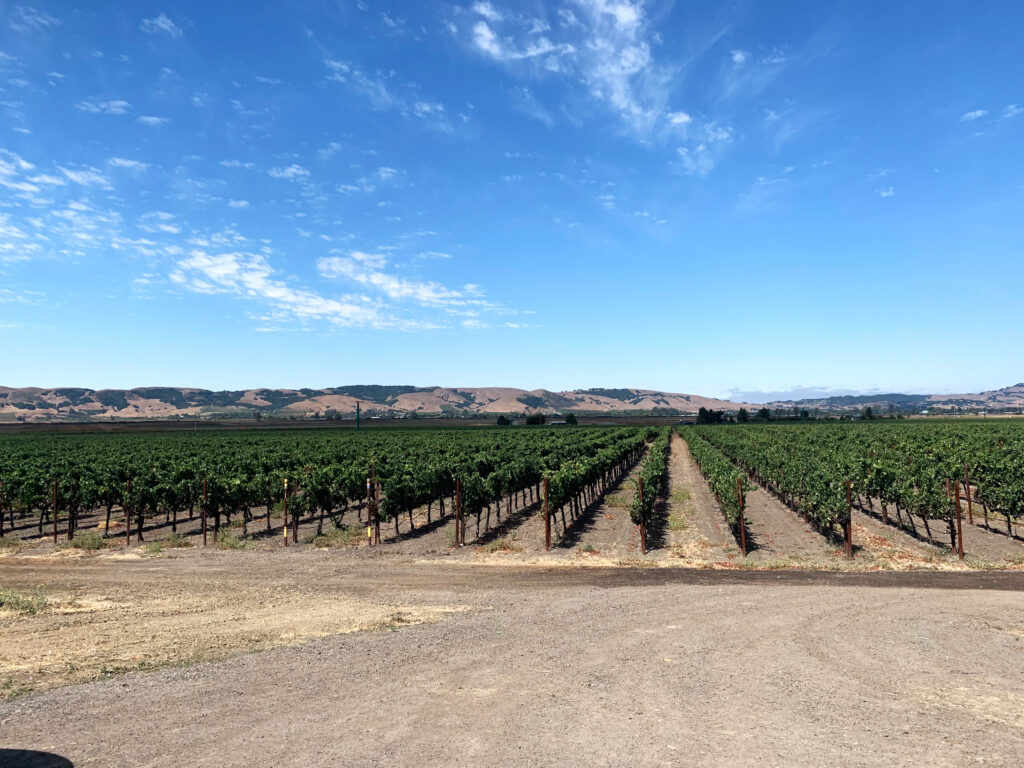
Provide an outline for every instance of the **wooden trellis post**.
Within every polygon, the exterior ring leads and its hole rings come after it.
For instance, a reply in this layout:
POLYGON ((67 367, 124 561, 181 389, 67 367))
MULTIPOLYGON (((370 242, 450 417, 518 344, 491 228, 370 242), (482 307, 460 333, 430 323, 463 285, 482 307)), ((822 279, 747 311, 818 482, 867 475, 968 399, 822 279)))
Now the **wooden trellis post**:
POLYGON ((957 530, 957 542, 958 558, 964 560, 964 555, 962 535, 962 511, 959 490, 959 481, 956 481, 954 486, 957 530))
POLYGON ((549 493, 549 480, 546 476, 544 479, 543 494, 544 513, 545 525, 545 537, 546 551, 550 551, 551 543, 551 525, 549 503, 548 499, 549 493))
POLYGON ((208 488, 208 480, 204 477, 203 484, 203 501, 201 509, 201 523, 203 539, 203 546, 207 547, 207 510, 208 488))
POLYGON ((964 484, 968 509, 968 514, 969 524, 973 525, 972 494, 971 496, 970 476, 968 466, 965 461, 964 466, 965 477, 964 478, 964 484))
POLYGON ((58 538, 57 507, 57 482, 55 479, 52 484, 52 503, 53 525, 53 541, 56 546, 58 538))
POLYGON ((131 480, 128 478, 126 486, 126 494, 124 502, 125 524, 125 544, 126 548, 130 546, 131 518, 129 499, 131 494, 131 480))
POLYGON ((638 491, 640 502, 641 519, 640 524, 641 551, 642 555, 646 555, 646 529, 645 520, 646 518, 643 499, 643 481, 642 477, 638 477, 638 491))
POLYGON ((288 545, 288 480, 286 477, 283 482, 284 487, 283 510, 284 517, 283 518, 283 544, 286 548, 288 545))
POLYGON ((737 487, 736 491, 739 508, 739 524, 741 548, 742 556, 747 557, 747 546, 745 526, 745 500, 742 487, 742 478, 737 477, 737 487))
POLYGON ((852 530, 852 481, 848 479, 846 482, 847 518, 845 526, 845 554, 848 559, 853 559, 852 530))

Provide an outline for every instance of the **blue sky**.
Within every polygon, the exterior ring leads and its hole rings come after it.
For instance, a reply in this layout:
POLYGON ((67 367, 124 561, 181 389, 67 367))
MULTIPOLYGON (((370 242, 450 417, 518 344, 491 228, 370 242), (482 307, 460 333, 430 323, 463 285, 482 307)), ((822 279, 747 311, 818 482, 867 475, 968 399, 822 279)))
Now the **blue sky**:
POLYGON ((638 2, 607 0, 436 3, 304 2, 196 3, 11 3, 0 1, 0 383, 10 386, 317 387, 356 383, 566 388, 631 386, 723 396, 811 389, 957 392, 1001 387, 1024 379, 1024 227, 1024 82, 1021 78, 1024 6, 1016 2, 638 2))

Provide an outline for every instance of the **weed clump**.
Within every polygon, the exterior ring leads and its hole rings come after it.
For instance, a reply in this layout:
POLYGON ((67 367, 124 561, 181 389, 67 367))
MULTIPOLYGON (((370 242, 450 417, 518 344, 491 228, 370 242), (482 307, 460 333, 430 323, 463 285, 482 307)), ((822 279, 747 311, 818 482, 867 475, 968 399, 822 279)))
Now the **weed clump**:
POLYGON ((106 544, 102 535, 95 531, 84 531, 76 533, 72 539, 64 544, 64 548, 95 551, 104 548, 106 544))
POLYGON ((173 533, 163 538, 149 543, 144 544, 144 551, 149 554, 160 554, 164 549, 181 548, 187 548, 193 546, 193 542, 186 537, 178 533, 173 533))
POLYGON ((357 526, 343 526, 336 527, 322 534, 315 536, 312 540, 313 546, 320 548, 346 548, 358 545, 363 537, 360 534, 360 528, 357 526))
POLYGON ((254 546, 252 542, 235 536, 225 531, 220 531, 216 546, 220 549, 228 549, 233 550, 246 549, 250 549, 254 546))
POLYGON ((504 552, 517 552, 522 551, 522 547, 511 537, 502 537, 481 546, 480 550, 487 553, 504 552))
POLYGON ((19 592, 11 589, 0 588, 0 612, 33 615, 43 611, 46 607, 48 602, 44 592, 40 590, 30 593, 19 592))
POLYGON ((630 502, 625 493, 616 493, 610 495, 607 499, 607 506, 615 508, 626 508, 630 506, 630 502))

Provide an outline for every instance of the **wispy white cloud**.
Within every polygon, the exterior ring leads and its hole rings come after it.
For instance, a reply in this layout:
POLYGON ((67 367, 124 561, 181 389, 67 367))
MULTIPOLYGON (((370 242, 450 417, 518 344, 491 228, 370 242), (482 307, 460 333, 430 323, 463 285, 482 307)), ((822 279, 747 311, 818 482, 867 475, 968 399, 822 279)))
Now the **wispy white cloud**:
POLYGON ((493 22, 499 21, 503 19, 504 15, 495 9, 493 5, 489 2, 475 2, 472 6, 473 12, 493 22))
POLYGON ((1005 107, 1001 115, 1002 119, 1011 119, 1023 113, 1024 113, 1024 107, 1014 104, 1012 104, 1005 107))
POLYGON ((482 289, 478 285, 468 284, 456 289, 448 288, 437 282, 408 280, 395 274, 383 271, 388 264, 388 258, 383 255, 352 251, 345 255, 325 257, 318 260, 317 267, 322 276, 333 278, 344 278, 354 282, 365 288, 370 288, 380 292, 390 299, 400 301, 409 301, 428 307, 466 307, 488 308, 496 306, 485 300, 482 289))
POLYGON ((368 101, 372 109, 380 111, 392 110, 411 120, 416 120, 427 127, 447 133, 454 131, 445 106, 439 102, 424 98, 420 95, 418 87, 410 83, 399 81, 393 73, 369 73, 354 63, 325 57, 324 63, 329 72, 328 80, 342 84, 368 101))
POLYGON ((169 118, 156 116, 142 115, 136 120, 141 124, 152 127, 157 127, 165 124, 169 122, 169 118))
POLYGON ((888 186, 888 187, 877 189, 876 192, 881 198, 886 198, 894 196, 894 189, 892 186, 888 186))
POLYGON ((971 122, 986 116, 989 112, 984 109, 978 109, 964 113, 960 118, 960 122, 971 122))
POLYGON ((330 142, 324 147, 318 151, 318 155, 320 158, 325 160, 339 153, 342 149, 342 144, 335 141, 330 142))
POLYGON ((531 88, 527 86, 519 86, 512 89, 510 93, 512 106, 519 111, 537 120, 550 127, 554 124, 554 119, 549 111, 536 96, 531 88))
POLYGON ((172 282, 195 292, 207 294, 231 294, 244 298, 269 302, 279 317, 289 317, 304 320, 324 320, 342 326, 362 326, 393 327, 401 324, 397 321, 381 316, 374 305, 364 297, 329 298, 307 289, 293 287, 279 277, 264 254, 241 252, 212 253, 195 248, 175 265, 169 276, 172 282))
POLYGON ((27 305, 37 305, 41 303, 46 296, 42 292, 30 290, 25 290, 16 292, 9 289, 0 289, 0 303, 27 305))
POLYGON ((310 174, 309 170, 297 164, 292 164, 284 167, 276 167, 269 170, 268 173, 273 178, 288 180, 300 180, 308 178, 310 174))
POLYGON ((157 17, 145 19, 140 23, 140 30, 150 35, 165 34, 173 38, 178 39, 182 37, 184 33, 182 29, 162 11, 157 17))
POLYGON ((98 102, 85 100, 76 104, 77 108, 85 112, 118 115, 126 114, 130 111, 131 107, 130 103, 124 100, 109 100, 98 102))
MULTIPOLYGON (((546 37, 542 36, 526 41, 522 47, 518 47, 511 40, 500 40, 485 20, 479 20, 472 26, 473 42, 479 50, 501 61, 511 62, 548 56, 557 56, 574 53, 575 49, 571 44, 554 44, 546 37)), ((559 65, 555 59, 551 58, 545 64, 546 68, 558 70, 559 65)))
POLYGON ((139 216, 138 227, 142 230, 152 234, 180 234, 182 231, 181 227, 174 222, 176 218, 173 214, 163 211, 152 211, 139 216))
POLYGON ((17 32, 43 32, 60 24, 58 19, 46 13, 27 6, 16 6, 13 10, 8 24, 9 28, 17 32))
POLYGON ((469 11, 477 17, 471 23, 469 44, 478 52, 498 62, 538 76, 559 75, 576 85, 583 95, 600 103, 617 115, 628 130, 641 139, 649 138, 666 111, 672 69, 656 62, 653 52, 655 34, 647 18, 643 3, 632 0, 575 0, 572 9, 565 7, 558 10, 559 22, 557 33, 546 22, 530 16, 496 12, 474 5, 469 11))
POLYGON ((743 65, 749 59, 749 53, 742 50, 732 50, 730 54, 731 61, 737 65, 743 65))
POLYGON ((13 176, 21 172, 32 170, 35 166, 16 153, 0 148, 0 176, 13 176))
POLYGON ((248 208, 250 204, 248 200, 240 199, 230 199, 228 202, 228 206, 232 208, 239 209, 243 209, 248 208))
POLYGON ((726 126, 712 122, 706 124, 689 139, 687 144, 677 147, 677 153, 681 161, 683 170, 687 175, 703 177, 708 175, 713 169, 719 157, 724 153, 725 149, 733 140, 732 130, 726 126))
POLYGON ((112 166, 138 171, 143 171, 149 168, 149 164, 140 161, 118 157, 115 157, 108 160, 108 164, 112 166))
POLYGON ((58 166, 58 170, 70 181, 83 186, 97 186, 107 188, 111 188, 110 182, 98 169, 91 167, 76 169, 70 169, 58 166))

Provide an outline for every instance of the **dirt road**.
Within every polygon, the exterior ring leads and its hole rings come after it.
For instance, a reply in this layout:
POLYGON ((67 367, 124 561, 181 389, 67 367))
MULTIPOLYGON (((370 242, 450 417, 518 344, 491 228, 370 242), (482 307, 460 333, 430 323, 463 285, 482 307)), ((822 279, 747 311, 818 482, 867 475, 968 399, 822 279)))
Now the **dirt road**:
POLYGON ((6 766, 70 764, 17 757, 11 750, 35 750, 61 757, 76 766, 187 766, 620 765, 773 766, 1018 765, 1024 738, 1024 664, 1024 573, 854 573, 701 571, 668 569, 514 568, 382 558, 357 562, 306 551, 268 558, 265 553, 220 553, 175 559, 56 561, 48 572, 23 558, 0 561, 0 583, 24 589, 40 582, 81 595, 203 589, 241 596, 254 579, 321 607, 332 597, 341 603, 451 610, 429 623, 386 622, 366 631, 328 636, 213 662, 127 675, 0 701, 0 763, 6 766))

